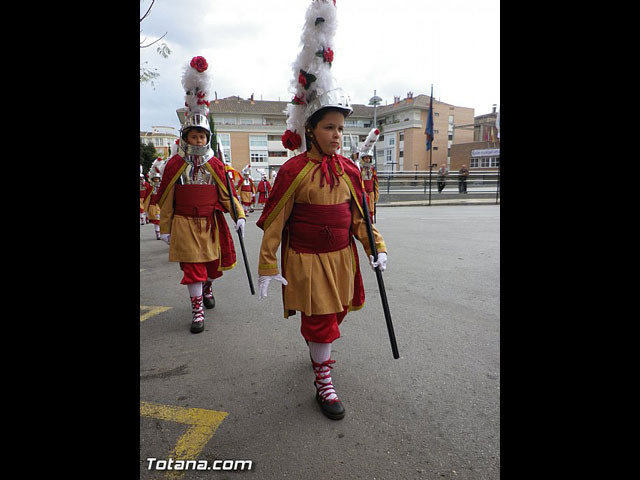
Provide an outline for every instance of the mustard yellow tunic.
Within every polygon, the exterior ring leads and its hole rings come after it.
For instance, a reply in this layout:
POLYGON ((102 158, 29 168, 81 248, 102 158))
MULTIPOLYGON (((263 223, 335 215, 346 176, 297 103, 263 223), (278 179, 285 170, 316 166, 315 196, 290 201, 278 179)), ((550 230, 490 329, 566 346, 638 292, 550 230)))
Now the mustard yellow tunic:
MULTIPOLYGON (((292 248, 287 248, 285 254, 285 277, 288 282, 284 295, 284 312, 287 319, 289 310, 301 311, 308 315, 326 314, 342 312, 345 306, 352 310, 351 303, 354 291, 353 280, 356 268, 354 256, 350 246, 344 249, 332 252, 313 254, 295 252, 292 248)), ((263 275, 277 275, 279 271, 276 254, 282 242, 282 230, 294 207, 294 203, 327 205, 344 203, 352 200, 351 192, 345 180, 341 176, 340 183, 331 190, 327 184, 320 188, 319 173, 311 181, 312 173, 308 173, 300 183, 295 192, 265 231, 260 250, 258 274, 263 275)), ((351 209, 353 234, 362 244, 368 256, 370 251, 366 225, 357 206, 352 202, 351 209)), ((383 238, 373 225, 373 232, 378 252, 387 252, 383 238)))
MULTIPOLYGON (((206 229, 206 218, 187 217, 174 214, 174 201, 175 183, 166 191, 166 198, 160 208, 160 234, 171 234, 169 250, 169 262, 204 263, 214 261, 220 258, 220 244, 216 216, 213 217, 213 226, 216 238, 212 238, 211 230, 206 229)), ((231 211, 228 193, 217 185, 219 201, 227 211, 231 211)), ((237 214, 239 218, 245 218, 242 206, 234 196, 237 214)))

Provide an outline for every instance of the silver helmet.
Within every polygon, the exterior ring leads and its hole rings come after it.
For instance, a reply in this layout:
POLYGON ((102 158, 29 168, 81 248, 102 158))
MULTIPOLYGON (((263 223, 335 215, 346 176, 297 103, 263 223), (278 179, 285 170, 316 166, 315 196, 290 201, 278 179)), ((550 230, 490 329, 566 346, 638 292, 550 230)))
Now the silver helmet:
POLYGON ((328 91, 316 97, 307 104, 304 114, 304 122, 305 124, 312 115, 318 111, 325 108, 332 107, 337 108, 343 111, 347 117, 353 113, 353 109, 351 106, 349 95, 341 88, 339 87, 328 91))

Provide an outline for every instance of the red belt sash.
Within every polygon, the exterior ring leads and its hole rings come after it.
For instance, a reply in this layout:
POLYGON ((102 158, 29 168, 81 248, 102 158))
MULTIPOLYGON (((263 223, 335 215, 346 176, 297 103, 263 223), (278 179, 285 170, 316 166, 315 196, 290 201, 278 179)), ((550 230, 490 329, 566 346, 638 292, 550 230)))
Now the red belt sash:
POLYGON ((374 192, 374 180, 372 179, 368 180, 363 180, 365 191, 368 193, 374 192))
POLYGON ((299 253, 323 253, 345 249, 350 244, 351 210, 350 201, 341 204, 329 205, 302 204, 295 203, 289 221, 289 246, 299 253))
POLYGON ((207 217, 206 229, 208 230, 211 223, 218 199, 218 192, 216 186, 212 185, 176 185, 175 192, 175 202, 174 213, 178 215, 190 217, 207 217))

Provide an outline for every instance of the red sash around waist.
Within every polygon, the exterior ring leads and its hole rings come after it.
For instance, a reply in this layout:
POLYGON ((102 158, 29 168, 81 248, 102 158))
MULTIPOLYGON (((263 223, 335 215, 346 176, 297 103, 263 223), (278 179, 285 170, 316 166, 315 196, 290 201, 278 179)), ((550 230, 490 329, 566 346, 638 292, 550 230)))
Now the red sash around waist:
POLYGON ((350 201, 341 204, 329 205, 302 204, 295 203, 289 221, 289 246, 299 253, 323 253, 345 249, 350 243, 351 211, 350 201))
POLYGON ((363 180, 365 191, 368 193, 374 192, 374 180, 372 179, 368 180, 363 180))
POLYGON ((206 217, 206 231, 208 231, 213 221, 213 215, 218 203, 218 192, 216 186, 212 185, 177 185, 175 189, 175 202, 174 213, 182 216, 193 217, 200 231, 202 225, 197 221, 197 217, 206 217))

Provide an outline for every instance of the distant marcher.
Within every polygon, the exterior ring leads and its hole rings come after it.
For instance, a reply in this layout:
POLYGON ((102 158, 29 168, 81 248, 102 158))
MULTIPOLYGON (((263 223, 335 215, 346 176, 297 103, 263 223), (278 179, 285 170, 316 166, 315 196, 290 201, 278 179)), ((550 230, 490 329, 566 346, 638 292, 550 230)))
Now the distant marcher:
POLYGON ((467 193, 467 181, 469 174, 469 170, 464 163, 459 171, 458 185, 459 187, 459 193, 467 193))
POLYGON ((437 183, 438 187, 438 191, 440 194, 445 187, 446 181, 446 176, 447 178, 449 172, 446 166, 442 165, 438 171, 438 176, 437 183))

